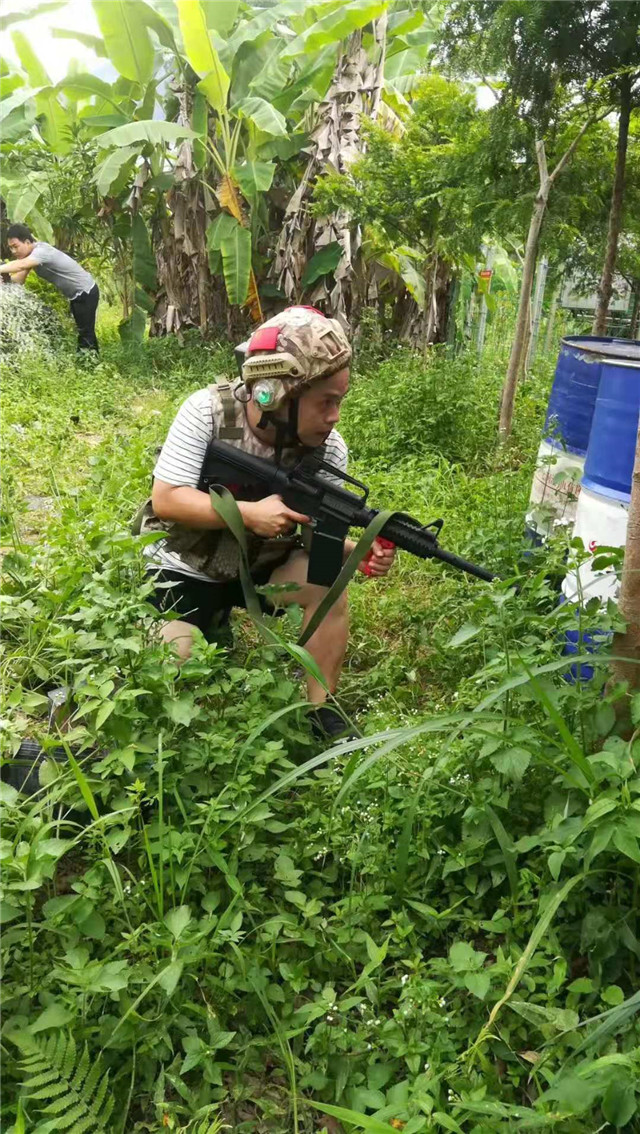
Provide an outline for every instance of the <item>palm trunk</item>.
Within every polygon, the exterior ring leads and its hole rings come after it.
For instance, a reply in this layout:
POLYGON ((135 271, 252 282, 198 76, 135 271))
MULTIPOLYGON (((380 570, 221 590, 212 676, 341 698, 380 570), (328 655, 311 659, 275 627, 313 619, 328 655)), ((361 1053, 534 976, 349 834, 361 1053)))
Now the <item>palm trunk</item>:
POLYGON ((632 480, 626 547, 619 601, 619 610, 626 623, 626 632, 614 635, 613 654, 630 660, 612 661, 613 678, 618 681, 627 681, 630 691, 640 690, 640 431, 639 429, 632 480))
MULTIPOLYGON (((150 334, 159 336, 179 332, 182 328, 198 327, 203 335, 226 325, 227 306, 224 287, 215 287, 210 274, 206 244, 206 231, 210 218, 218 209, 212 194, 202 186, 196 172, 191 141, 185 141, 180 149, 175 169, 175 183, 167 198, 168 207, 153 219, 152 236, 158 275, 158 290, 155 308, 151 320, 150 334)), ((178 124, 190 127, 190 92, 182 84, 177 90, 180 103, 178 124)))
POLYGON ((624 74, 621 79, 620 109, 615 170, 609 218, 607 245, 602 274, 598 288, 598 299, 592 329, 592 335, 601 336, 605 334, 609 306, 613 288, 613 278, 616 262, 624 196, 626 161, 632 98, 631 93, 631 74, 624 74))

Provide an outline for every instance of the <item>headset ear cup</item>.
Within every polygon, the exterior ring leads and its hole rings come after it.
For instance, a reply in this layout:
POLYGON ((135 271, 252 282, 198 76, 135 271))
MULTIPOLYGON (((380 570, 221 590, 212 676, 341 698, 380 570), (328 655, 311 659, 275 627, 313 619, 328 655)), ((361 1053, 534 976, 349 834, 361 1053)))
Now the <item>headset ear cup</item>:
POLYGON ((278 409, 284 402, 288 396, 289 392, 283 382, 278 379, 269 378, 267 379, 260 379, 252 386, 251 395, 257 407, 264 412, 272 412, 278 409))

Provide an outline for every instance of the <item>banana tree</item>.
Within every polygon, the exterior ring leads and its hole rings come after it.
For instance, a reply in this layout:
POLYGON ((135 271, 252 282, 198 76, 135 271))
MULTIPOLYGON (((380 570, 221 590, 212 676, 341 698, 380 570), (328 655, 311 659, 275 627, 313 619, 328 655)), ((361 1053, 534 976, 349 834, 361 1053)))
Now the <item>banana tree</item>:
POLYGON ((350 4, 342 9, 341 31, 350 33, 339 54, 330 87, 316 109, 309 160, 301 180, 287 206, 283 228, 276 249, 274 274, 290 301, 299 301, 305 294, 311 303, 326 305, 332 313, 353 318, 368 288, 359 227, 351 225, 347 214, 340 209, 328 215, 312 217, 308 202, 317 175, 328 169, 344 173, 365 148, 361 128, 364 120, 379 120, 390 130, 402 132, 402 119, 411 109, 406 97, 418 82, 419 72, 426 67, 438 24, 437 5, 427 13, 400 2, 362 3, 350 4), (327 264, 332 264, 333 278, 321 269, 327 264), (363 30, 368 23, 372 30, 366 35, 363 30))

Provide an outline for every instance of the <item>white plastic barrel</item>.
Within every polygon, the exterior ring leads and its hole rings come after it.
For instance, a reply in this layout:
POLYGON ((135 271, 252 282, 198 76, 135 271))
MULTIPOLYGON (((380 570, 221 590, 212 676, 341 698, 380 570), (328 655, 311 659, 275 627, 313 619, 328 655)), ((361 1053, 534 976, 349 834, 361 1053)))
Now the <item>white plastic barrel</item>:
POLYGON ((599 547, 625 547, 629 507, 627 502, 597 493, 583 484, 578 503, 573 536, 582 540, 585 548, 591 553, 592 558, 581 565, 579 569, 569 572, 565 578, 562 589, 566 599, 573 602, 585 603, 595 596, 604 604, 608 599, 617 599, 619 584, 615 570, 610 567, 596 573, 593 568, 593 558, 597 556, 599 547))
POLYGON ((584 455, 567 451, 546 440, 542 440, 538 452, 526 520, 527 529, 539 540, 544 541, 560 527, 572 527, 576 518, 580 484, 584 469, 585 459, 584 455))

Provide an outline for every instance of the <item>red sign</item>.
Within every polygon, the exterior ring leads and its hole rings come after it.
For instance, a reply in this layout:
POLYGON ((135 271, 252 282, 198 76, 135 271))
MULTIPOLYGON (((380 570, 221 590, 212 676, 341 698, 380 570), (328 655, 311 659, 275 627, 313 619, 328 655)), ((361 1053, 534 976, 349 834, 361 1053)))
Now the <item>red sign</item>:
POLYGON ((479 279, 486 280, 490 281, 492 277, 493 271, 492 269, 484 269, 479 272, 479 279))

